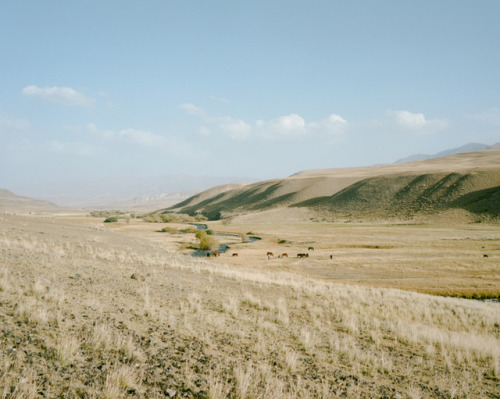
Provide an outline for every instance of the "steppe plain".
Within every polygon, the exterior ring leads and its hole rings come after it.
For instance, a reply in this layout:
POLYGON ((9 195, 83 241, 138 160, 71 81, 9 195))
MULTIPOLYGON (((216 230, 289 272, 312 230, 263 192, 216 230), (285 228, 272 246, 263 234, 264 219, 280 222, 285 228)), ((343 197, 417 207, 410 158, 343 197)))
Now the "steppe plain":
POLYGON ((196 258, 189 255, 196 243, 193 233, 181 233, 187 224, 148 223, 144 218, 123 217, 116 223, 103 223, 104 217, 92 217, 87 213, 41 212, 31 215, 25 203, 20 211, 11 208, 0 215, 0 394, 2 398, 74 397, 91 398, 165 398, 333 398, 500 398, 500 303, 467 298, 497 298, 500 291, 500 225, 494 221, 473 224, 451 210, 432 220, 353 222, 324 220, 311 210, 278 208, 205 223, 216 233, 234 233, 237 237, 214 236, 231 247, 220 257, 196 258), (258 242, 244 242, 249 235, 262 238, 258 242), (309 253, 308 258, 297 258, 297 253, 309 253), (167 226, 170 232, 159 232, 167 226))

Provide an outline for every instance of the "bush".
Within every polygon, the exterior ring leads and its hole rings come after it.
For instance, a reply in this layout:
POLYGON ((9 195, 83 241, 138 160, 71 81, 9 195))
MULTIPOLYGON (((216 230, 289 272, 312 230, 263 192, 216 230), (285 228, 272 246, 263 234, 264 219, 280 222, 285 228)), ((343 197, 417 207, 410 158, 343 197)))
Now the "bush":
POLYGON ((170 227, 165 227, 161 229, 160 232, 175 233, 177 233, 177 229, 170 227))
POLYGON ((105 218, 104 223, 111 223, 118 222, 118 218, 116 217, 110 217, 106 219, 105 218))
POLYGON ((213 237, 208 235, 205 231, 201 231, 201 230, 196 232, 195 236, 199 241, 199 248, 203 250, 215 250, 219 247, 219 243, 213 237))
POLYGON ((195 234, 198 230, 195 228, 185 228, 187 229, 182 229, 178 231, 182 233, 186 233, 195 234))

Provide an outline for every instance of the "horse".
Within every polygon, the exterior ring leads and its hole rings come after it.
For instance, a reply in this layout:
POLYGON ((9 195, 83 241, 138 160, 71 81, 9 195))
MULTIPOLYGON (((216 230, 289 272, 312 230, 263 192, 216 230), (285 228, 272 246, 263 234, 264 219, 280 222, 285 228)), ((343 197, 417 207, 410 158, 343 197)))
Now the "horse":
POLYGON ((267 256, 274 256, 272 252, 267 252, 267 256))
POLYGON ((234 253, 233 252, 232 257, 237 257, 238 255, 238 253, 234 253))
POLYGON ((284 253, 280 256, 282 256, 282 258, 288 258, 288 254, 286 253, 284 253))
POLYGON ((308 247, 308 250, 310 250, 314 251, 314 247, 308 247))

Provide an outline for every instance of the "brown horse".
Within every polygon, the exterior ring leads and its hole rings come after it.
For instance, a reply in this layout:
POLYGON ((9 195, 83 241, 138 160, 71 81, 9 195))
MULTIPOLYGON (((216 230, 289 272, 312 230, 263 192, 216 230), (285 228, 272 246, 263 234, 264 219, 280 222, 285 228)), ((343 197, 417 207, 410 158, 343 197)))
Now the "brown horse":
POLYGON ((232 257, 237 257, 238 255, 238 253, 234 253, 233 252, 232 257))
POLYGON ((288 254, 286 253, 284 253, 280 256, 282 256, 282 258, 288 258, 288 254))

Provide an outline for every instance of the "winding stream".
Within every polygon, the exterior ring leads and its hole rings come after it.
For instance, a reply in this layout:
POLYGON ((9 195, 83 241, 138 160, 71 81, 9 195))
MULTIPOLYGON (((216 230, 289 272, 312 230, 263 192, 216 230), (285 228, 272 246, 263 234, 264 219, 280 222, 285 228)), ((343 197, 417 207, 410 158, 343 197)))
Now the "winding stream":
MULTIPOLYGON (((254 242, 262 239, 260 237, 250 236, 247 242, 236 242, 224 244, 224 243, 220 244, 216 251, 212 251, 199 249, 189 254, 190 256, 199 257, 205 257, 213 255, 214 252, 217 252, 221 254, 227 252, 228 249, 236 245, 254 242)), ((240 238, 240 236, 235 234, 214 234, 215 236, 220 237, 236 238, 240 238)), ((197 230, 207 230, 207 224, 191 224, 196 226, 197 230)))

